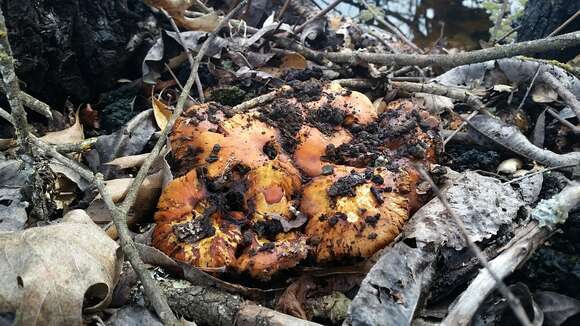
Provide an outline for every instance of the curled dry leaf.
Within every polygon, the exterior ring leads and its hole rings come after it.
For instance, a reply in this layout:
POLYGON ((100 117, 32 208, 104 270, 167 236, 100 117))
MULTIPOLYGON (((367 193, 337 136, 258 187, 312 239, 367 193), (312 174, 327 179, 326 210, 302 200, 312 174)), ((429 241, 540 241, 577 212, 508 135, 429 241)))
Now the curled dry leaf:
POLYGON ((152 97, 152 104, 155 120, 157 124, 157 125, 161 130, 165 129, 166 124, 167 126, 168 121, 170 118, 172 113, 171 111, 165 103, 154 97, 152 97))
POLYGON ((532 100, 537 103, 550 103, 556 101, 558 97, 558 95, 554 89, 548 85, 541 83, 537 83, 534 87, 531 93, 532 100))
POLYGON ((93 311, 107 306, 118 277, 122 259, 122 255, 117 244, 113 241, 97 226, 93 223, 88 215, 82 210, 75 210, 68 213, 59 224, 30 228, 24 231, 0 234, 0 250, 3 254, 3 262, 0 266, 0 312, 16 312, 16 325, 81 325, 83 309, 93 311))
POLYGON ((79 111, 77 111, 75 115, 75 123, 70 127, 66 129, 60 131, 50 132, 44 136, 40 138, 42 140, 47 143, 52 144, 57 144, 76 143, 82 141, 84 138, 83 126, 81 123, 79 116, 79 111))

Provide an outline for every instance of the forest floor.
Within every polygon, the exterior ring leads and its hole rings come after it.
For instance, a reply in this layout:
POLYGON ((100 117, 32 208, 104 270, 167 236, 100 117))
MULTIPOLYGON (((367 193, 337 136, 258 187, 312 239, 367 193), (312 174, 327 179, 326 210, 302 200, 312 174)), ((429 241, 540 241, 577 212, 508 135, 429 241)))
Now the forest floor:
MULTIPOLYGON (((280 0, 274 1, 129 0, 123 1, 89 1, 81 6, 68 1, 3 3, 0 15, 0 69, 3 97, 0 103, 0 269, 0 325, 162 325, 579 325, 580 313, 580 5, 529 0, 519 22, 512 19, 508 0, 494 4, 490 21, 485 10, 449 5, 448 12, 474 15, 471 26, 463 16, 420 38, 418 26, 401 30, 389 20, 398 14, 368 1, 340 1, 280 0), (346 4, 359 8, 358 15, 346 16, 339 11, 346 4), (537 13, 548 10, 551 18, 541 22, 537 13)), ((442 15, 435 6, 434 15, 418 9, 412 23, 442 15)))

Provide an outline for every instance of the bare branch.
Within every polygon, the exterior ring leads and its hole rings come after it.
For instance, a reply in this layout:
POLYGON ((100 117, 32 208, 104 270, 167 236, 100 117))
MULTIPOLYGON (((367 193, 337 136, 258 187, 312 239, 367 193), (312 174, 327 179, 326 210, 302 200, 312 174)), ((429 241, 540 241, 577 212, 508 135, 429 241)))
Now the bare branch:
POLYGON ((416 54, 365 53, 352 51, 348 52, 328 52, 314 51, 294 43, 276 41, 282 46, 287 45, 289 49, 299 52, 309 59, 319 61, 328 60, 337 63, 354 64, 361 63, 370 63, 395 66, 416 65, 422 67, 435 65, 450 68, 463 65, 516 56, 521 55, 528 55, 553 50, 559 50, 580 45, 580 32, 574 32, 553 37, 499 46, 478 50, 453 54, 430 54, 426 55, 416 54))
POLYGON ((3 13, 0 8, 0 72, 2 75, 2 79, 7 98, 11 108, 13 122, 18 142, 21 147, 26 153, 30 153, 30 146, 28 142, 29 131, 26 114, 23 107, 19 94, 21 94, 20 88, 18 83, 18 79, 15 73, 14 62, 12 52, 8 38, 8 34, 3 13))

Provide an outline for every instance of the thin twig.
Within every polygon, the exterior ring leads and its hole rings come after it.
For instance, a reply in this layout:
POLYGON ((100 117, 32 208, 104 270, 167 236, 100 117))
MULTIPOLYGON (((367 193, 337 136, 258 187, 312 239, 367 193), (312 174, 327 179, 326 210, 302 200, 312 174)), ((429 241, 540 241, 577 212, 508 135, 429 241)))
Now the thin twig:
POLYGON ((543 71, 540 75, 541 80, 546 83, 550 85, 558 94, 566 104, 568 104, 575 113, 580 121, 580 102, 573 93, 568 90, 559 80, 547 71, 543 71))
POLYGON ((55 149, 59 152, 62 153, 83 152, 87 152, 91 150, 94 146, 96 143, 98 139, 97 137, 91 137, 93 138, 88 138, 76 143, 59 144, 55 145, 55 149))
POLYGON ((337 63, 351 64, 352 65, 363 63, 372 63, 381 65, 396 66, 416 65, 421 67, 430 66, 441 66, 449 68, 463 65, 516 56, 521 55, 526 55, 553 50, 559 50, 580 45, 580 31, 542 39, 522 42, 499 46, 473 51, 450 54, 427 54, 429 55, 413 54, 369 53, 356 51, 340 52, 327 52, 315 51, 295 43, 276 40, 277 44, 300 53, 307 58, 318 62, 331 61, 337 63))
POLYGON ((580 127, 574 125, 570 122, 563 118, 557 113, 552 110, 553 109, 547 108, 547 110, 545 110, 562 124, 570 129, 576 134, 580 134, 580 127))
POLYGON ((526 90, 525 94, 518 107, 518 110, 521 110, 537 78, 538 77, 541 70, 541 64, 538 64, 538 67, 527 89, 526 90))
POLYGON ((464 122, 463 120, 459 127, 456 128, 443 142, 443 146, 444 146, 457 135, 457 133, 461 131, 461 129, 467 125, 469 120, 470 120, 478 114, 480 113, 480 112, 476 110, 471 113, 470 114, 466 119, 464 122))
POLYGON ((580 8, 577 12, 568 19, 552 32, 546 37, 551 37, 555 35, 563 29, 574 20, 578 17, 580 16, 580 8))
POLYGON ((497 39, 494 44, 498 44, 505 40, 508 37, 512 34, 516 32, 523 27, 521 25, 512 29, 497 39))
POLYGON ((30 146, 28 142, 29 132, 27 118, 19 94, 21 94, 20 88, 18 83, 18 79, 15 73, 14 61, 10 44, 8 38, 8 34, 3 13, 0 8, 0 71, 7 99, 9 103, 17 140, 22 149, 26 153, 30 153, 30 146))
POLYGON ((235 113, 241 113, 246 112, 251 109, 255 107, 259 106, 272 101, 282 96, 289 94, 293 92, 293 88, 284 84, 282 87, 273 91, 257 97, 253 98, 252 99, 239 104, 233 107, 232 110, 235 113))
POLYGON ((421 83, 405 82, 391 81, 390 84, 394 87, 410 92, 420 92, 443 96, 462 101, 479 111, 486 114, 485 106, 478 97, 474 95, 467 90, 461 88, 432 83, 421 83))
POLYGON ((422 50, 416 45, 412 42, 402 33, 394 26, 381 17, 382 15, 369 5, 366 0, 358 0, 374 17, 378 22, 386 27, 393 33, 401 40, 415 51, 422 54, 422 50))
POLYGON ((501 23, 506 12, 509 4, 509 0, 503 0, 502 5, 499 12, 494 25, 491 32, 492 43, 494 43, 497 38, 497 33, 498 33, 501 26, 501 23))
POLYGON ((277 13, 276 17, 277 19, 281 19, 281 18, 284 14, 288 8, 290 3, 293 0, 286 0, 278 13, 277 13))
POLYGON ((522 325, 527 326, 532 326, 527 315, 518 298, 513 295, 513 294, 501 279, 491 270, 487 259, 480 249, 469 236, 466 227, 461 219, 456 215, 444 196, 431 178, 421 166, 417 166, 418 170, 424 179, 430 184, 433 191, 439 199, 445 208, 448 214, 454 221, 458 227, 464 239, 468 246, 477 258, 482 266, 486 269, 495 282, 495 284, 500 292, 505 298, 516 316, 522 325))
POLYGON ((315 15, 309 18, 306 22, 299 26, 293 31, 296 33, 300 33, 306 27, 313 22, 318 19, 324 16, 333 9, 339 4, 345 0, 336 0, 330 4, 324 9, 320 11, 315 15))
POLYGON ((554 170, 570 168, 575 166, 575 164, 571 164, 569 165, 565 165, 549 167, 540 169, 540 170, 529 173, 517 178, 515 178, 506 182, 505 183, 505 184, 509 184, 517 182, 533 176, 539 174, 554 170))

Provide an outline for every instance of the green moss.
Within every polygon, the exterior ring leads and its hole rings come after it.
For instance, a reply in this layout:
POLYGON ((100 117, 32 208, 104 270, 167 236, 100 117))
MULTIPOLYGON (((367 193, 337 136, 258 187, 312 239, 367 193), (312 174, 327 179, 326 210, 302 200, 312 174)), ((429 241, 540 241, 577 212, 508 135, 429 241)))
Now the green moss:
POLYGON ((230 87, 222 88, 214 90, 211 94, 211 100, 212 100, 224 105, 233 106, 241 103, 245 100, 247 95, 245 91, 236 86, 232 86, 230 87))

